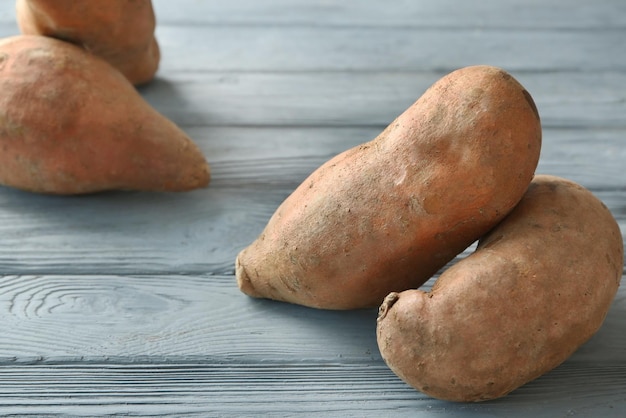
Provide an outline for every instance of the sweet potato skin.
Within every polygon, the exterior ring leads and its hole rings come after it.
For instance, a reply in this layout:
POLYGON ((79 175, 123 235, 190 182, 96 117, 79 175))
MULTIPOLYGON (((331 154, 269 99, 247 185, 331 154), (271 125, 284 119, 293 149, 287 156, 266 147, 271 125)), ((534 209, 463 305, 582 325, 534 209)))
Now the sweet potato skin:
POLYGON ((81 0, 16 0, 16 15, 18 26, 23 34, 48 36, 74 43, 99 56, 118 69, 135 85, 143 84, 152 80, 158 69, 160 58, 160 50, 155 35, 156 20, 151 0, 109 0, 103 1, 81 0))
POLYGON ((150 106, 124 76, 103 60, 70 43, 43 36, 20 35, 0 40, 0 148, 0 184, 35 192, 59 194, 82 194, 114 189, 160 191, 184 191, 206 186, 210 178, 209 166, 200 150, 182 130, 150 106))
POLYGON ((396 374, 415 388, 436 398, 454 401, 482 401, 501 397, 561 364, 600 328, 619 286, 623 265, 623 242, 619 227, 609 210, 589 191, 571 181, 557 177, 538 175, 517 207, 495 228, 480 241, 476 251, 447 270, 438 278, 430 292, 411 290, 389 294, 380 308, 377 329, 378 344, 383 358, 396 374))
POLYGON ((352 309, 378 306, 390 291, 418 287, 455 256, 497 223, 520 199, 531 180, 538 161, 541 144, 541 128, 538 112, 528 92, 510 75, 501 69, 489 66, 473 66, 454 71, 435 83, 411 106, 373 140, 339 154, 313 172, 278 208, 259 237, 239 254, 235 263, 238 286, 247 295, 285 301, 323 309, 352 309))

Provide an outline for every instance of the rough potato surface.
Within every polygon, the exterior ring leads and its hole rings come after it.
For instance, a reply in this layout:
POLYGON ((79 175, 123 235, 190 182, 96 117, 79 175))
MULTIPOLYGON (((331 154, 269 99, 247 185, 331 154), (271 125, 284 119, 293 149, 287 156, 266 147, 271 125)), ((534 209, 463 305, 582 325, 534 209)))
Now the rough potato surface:
POLYGON ((430 292, 411 290, 389 294, 380 308, 377 331, 378 344, 383 358, 396 374, 415 388, 436 398, 455 401, 481 401, 501 397, 559 365, 599 329, 619 286, 623 267, 623 241, 619 227, 608 209, 586 189, 568 180, 538 174, 519 204, 502 222, 480 241, 476 251, 447 270, 438 278, 430 292))
POLYGON ((120 71, 135 85, 147 83, 153 78, 158 68, 160 59, 160 49, 155 36, 156 20, 151 0, 17 0, 16 5, 17 22, 22 33, 26 35, 40 35, 52 37, 73 43, 104 59, 120 71))
POLYGON ((173 123, 152 108, 120 72, 103 60, 70 43, 43 36, 18 35, 0 40, 0 184, 36 192, 59 194, 80 194, 116 189, 158 191, 184 191, 206 186, 210 179, 209 167, 202 153, 187 135, 173 123))
POLYGON ((439 80, 375 139, 341 153, 317 169, 280 205, 259 237, 239 254, 236 261, 236 274, 240 289, 250 296, 269 298, 323 309, 350 309, 378 306, 388 292, 417 287, 504 217, 520 199, 531 180, 538 161, 541 144, 541 127, 538 113, 530 95, 511 75, 499 68, 488 66, 474 66, 457 70, 439 80))

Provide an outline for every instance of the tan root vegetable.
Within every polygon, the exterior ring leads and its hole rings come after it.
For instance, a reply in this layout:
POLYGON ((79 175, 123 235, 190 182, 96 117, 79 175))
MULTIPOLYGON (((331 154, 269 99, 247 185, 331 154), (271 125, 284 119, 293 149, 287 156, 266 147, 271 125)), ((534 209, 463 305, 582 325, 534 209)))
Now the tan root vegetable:
POLYGON ((155 15, 150 0, 107 0, 103 1, 83 0, 17 0, 16 7, 18 24, 23 34, 48 36, 74 43, 103 58, 118 69, 134 84, 146 83, 153 78, 158 68, 160 57, 159 47, 155 35, 155 15))
POLYGON ((121 73, 99 58, 72 44, 47 37, 21 35, 0 40, 0 148, 0 184, 37 192, 64 194, 87 193, 113 189, 126 189, 160 191, 183 191, 206 186, 209 181, 209 167, 201 151, 184 132, 150 106, 121 73))
POLYGON ((623 265, 623 242, 619 227, 609 211, 591 192, 568 180, 550 176, 538 175, 519 204, 502 222, 480 241, 476 251, 447 270, 437 279, 431 291, 411 290, 389 294, 380 308, 377 331, 378 344, 383 358, 394 372, 413 387, 436 398, 454 401, 481 401, 501 397, 559 365, 600 328, 619 286, 623 265))
POLYGON ((472 66, 450 73, 432 86, 375 139, 339 154, 316 170, 280 205, 259 237, 239 254, 236 261, 236 274, 240 290, 251 296, 268 298, 326 309, 348 309, 378 306, 389 292, 418 287, 455 256, 490 229, 515 206, 527 188, 538 162, 541 144, 541 127, 538 113, 530 95, 511 75, 501 69, 489 66, 472 66))

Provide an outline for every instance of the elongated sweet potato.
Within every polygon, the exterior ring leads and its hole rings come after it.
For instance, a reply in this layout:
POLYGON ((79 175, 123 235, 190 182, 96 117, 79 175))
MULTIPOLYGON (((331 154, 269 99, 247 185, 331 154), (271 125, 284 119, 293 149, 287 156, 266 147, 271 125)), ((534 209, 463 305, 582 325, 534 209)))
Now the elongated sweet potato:
POLYGON ((415 388, 437 398, 455 401, 481 401, 501 397, 559 365, 600 328, 619 286, 623 265, 623 241, 619 227, 607 208, 586 189, 568 180, 551 176, 537 175, 521 201, 509 215, 480 241, 476 251, 447 270, 438 278, 430 292, 411 290, 390 294, 381 305, 377 329, 378 344, 384 359, 395 373, 415 388))
POLYGON ((159 46, 155 36, 156 21, 151 0, 107 0, 103 1, 83 0, 16 0, 17 22, 22 33, 30 35, 45 35, 74 43, 103 58, 118 69, 135 85, 146 83, 153 78, 159 66, 160 56, 159 46))
POLYGON ((87 193, 113 189, 126 189, 160 191, 184 191, 206 186, 209 181, 209 167, 201 151, 183 131, 149 105, 123 75, 103 60, 70 43, 43 36, 19 35, 0 40, 0 184, 37 192, 61 194, 87 193))
POLYGON ((538 112, 529 93, 506 71, 490 66, 472 66, 455 71, 439 80, 375 139, 337 155, 310 175, 278 208, 259 237, 239 254, 236 261, 236 274, 240 290, 251 296, 268 298, 326 309, 348 309, 378 306, 389 292, 418 287, 455 256, 490 229, 514 207, 528 187, 539 159, 541 144, 541 128, 538 112))

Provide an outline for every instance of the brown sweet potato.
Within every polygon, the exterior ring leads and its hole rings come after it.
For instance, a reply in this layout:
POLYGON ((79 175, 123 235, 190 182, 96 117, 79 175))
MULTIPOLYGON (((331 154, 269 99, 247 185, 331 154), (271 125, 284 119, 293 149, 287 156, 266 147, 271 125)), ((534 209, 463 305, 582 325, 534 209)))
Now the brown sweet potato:
POLYGON ((619 286, 623 265, 623 242, 619 227, 609 211, 591 192, 568 180, 552 176, 538 175, 521 201, 507 217, 481 240, 475 252, 448 269, 438 278, 430 292, 411 290, 389 294, 380 308, 377 330, 378 345, 385 361, 398 376, 417 389, 436 398, 454 401, 481 401, 501 397, 552 369, 564 361, 600 328, 619 286))
POLYGON ((16 13, 18 26, 23 34, 48 36, 74 43, 103 58, 119 70, 135 85, 146 83, 153 78, 158 68, 160 59, 160 51, 155 35, 156 18, 150 0, 108 0, 104 1, 82 0, 16 0, 16 13))
POLYGON ((114 189, 126 189, 160 191, 183 191, 206 186, 209 181, 209 167, 201 151, 183 131, 149 105, 122 74, 103 60, 70 43, 43 36, 19 35, 0 41, 0 184, 37 192, 61 194, 79 194, 114 189))
POLYGON ((269 298, 325 309, 348 309, 378 306, 389 292, 418 287, 455 256, 490 229, 514 207, 528 187, 538 162, 541 144, 541 128, 538 112, 529 93, 506 71, 490 66, 472 66, 455 71, 439 80, 375 139, 337 155, 310 175, 278 208, 259 237, 239 254, 236 261, 236 274, 239 288, 249 296, 269 298))

